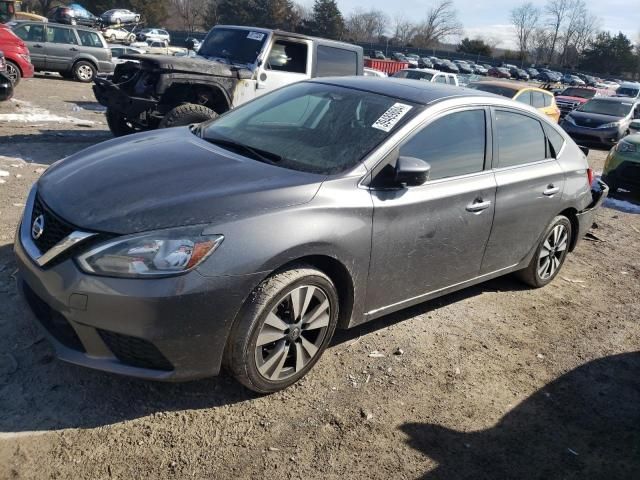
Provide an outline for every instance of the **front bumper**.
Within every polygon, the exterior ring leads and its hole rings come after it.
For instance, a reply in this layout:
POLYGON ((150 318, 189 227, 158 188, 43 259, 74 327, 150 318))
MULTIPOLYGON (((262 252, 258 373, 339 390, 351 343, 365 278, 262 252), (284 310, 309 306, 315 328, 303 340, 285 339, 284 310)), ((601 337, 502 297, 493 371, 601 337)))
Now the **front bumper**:
POLYGON ((561 126, 578 145, 583 145, 587 146, 592 145, 605 145, 610 147, 619 141, 624 136, 624 132, 621 132, 619 127, 616 127, 604 129, 583 127, 572 124, 566 121, 562 121, 561 126))
POLYGON ((606 183, 616 187, 620 187, 635 191, 640 191, 640 162, 634 161, 622 160, 615 168, 605 171, 602 176, 602 180, 606 183))
POLYGON ((592 203, 585 209, 577 214, 578 224, 578 232, 576 244, 584 237, 593 224, 596 211, 601 205, 607 197, 609 192, 609 188, 607 184, 600 180, 598 180, 596 184, 592 189, 592 203))
POLYGON ((137 117, 144 111, 154 110, 159 102, 150 98, 135 97, 131 96, 111 81, 103 78, 95 78, 93 88, 94 94, 99 103, 108 108, 119 112, 129 117, 137 117))
POLYGON ((196 270, 180 276, 154 279, 133 279, 113 278, 89 275, 79 269, 71 257, 48 268, 41 268, 32 259, 23 246, 23 232, 17 234, 14 249, 18 270, 17 279, 19 290, 60 359, 74 364, 105 371, 153 380, 178 381, 214 376, 219 372, 229 331, 237 314, 247 297, 263 278, 262 274, 234 276, 205 277, 196 270))

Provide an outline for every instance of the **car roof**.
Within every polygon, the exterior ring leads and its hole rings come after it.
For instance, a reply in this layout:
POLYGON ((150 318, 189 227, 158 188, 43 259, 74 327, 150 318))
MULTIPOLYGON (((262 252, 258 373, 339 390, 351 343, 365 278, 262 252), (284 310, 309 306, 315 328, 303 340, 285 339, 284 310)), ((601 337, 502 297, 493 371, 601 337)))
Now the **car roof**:
POLYGON ((426 68, 404 68, 399 71, 416 71, 434 74, 442 73, 444 74, 446 73, 450 75, 455 75, 446 72, 442 72, 438 70, 426 68))
POLYGON ((514 94, 526 90, 537 91, 552 96, 553 94, 546 90, 536 87, 529 85, 524 85, 513 82, 507 81, 479 81, 473 83, 476 84, 492 85, 513 90, 514 94))
POLYGON ((45 22, 30 20, 17 20, 10 22, 15 26, 28 24, 48 26, 53 26, 70 28, 78 30, 89 31, 97 33, 95 29, 89 27, 78 25, 73 25, 51 22, 45 22))
POLYGON ((600 97, 595 97, 589 100, 590 101, 595 101, 593 100, 615 103, 638 103, 636 99, 634 98, 622 96, 616 96, 606 97, 602 96, 600 97))
POLYGON ((640 88, 640 83, 636 82, 624 82, 620 84, 620 87, 631 88, 640 88))
POLYGON ((419 82, 409 79, 367 77, 361 76, 353 76, 349 77, 330 77, 308 80, 313 83, 321 83, 366 91, 372 93, 389 96, 419 104, 426 105, 445 99, 456 97, 479 97, 498 98, 494 95, 489 93, 446 84, 427 82, 419 82))

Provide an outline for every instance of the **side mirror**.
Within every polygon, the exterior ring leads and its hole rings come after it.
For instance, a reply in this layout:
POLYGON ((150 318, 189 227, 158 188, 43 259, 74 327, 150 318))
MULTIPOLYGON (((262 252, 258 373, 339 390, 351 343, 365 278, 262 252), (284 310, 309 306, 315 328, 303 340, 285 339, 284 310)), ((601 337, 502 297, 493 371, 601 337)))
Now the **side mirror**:
POLYGON ((400 156, 397 160, 394 179, 397 184, 407 186, 418 186, 423 184, 428 180, 431 167, 430 164, 420 159, 414 157, 400 156))
POLYGON ((631 122, 629 126, 629 130, 633 133, 640 133, 640 120, 635 120, 631 122))

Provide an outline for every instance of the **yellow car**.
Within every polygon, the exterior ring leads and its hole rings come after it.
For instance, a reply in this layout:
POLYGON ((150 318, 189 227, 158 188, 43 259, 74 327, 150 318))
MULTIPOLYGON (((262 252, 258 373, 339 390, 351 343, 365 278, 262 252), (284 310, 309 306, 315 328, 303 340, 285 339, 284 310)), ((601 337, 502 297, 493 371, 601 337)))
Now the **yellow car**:
POLYGON ((542 89, 508 81, 481 81, 469 84, 468 87, 510 98, 514 100, 534 107, 557 123, 560 117, 560 111, 556 104, 554 96, 552 93, 542 89))

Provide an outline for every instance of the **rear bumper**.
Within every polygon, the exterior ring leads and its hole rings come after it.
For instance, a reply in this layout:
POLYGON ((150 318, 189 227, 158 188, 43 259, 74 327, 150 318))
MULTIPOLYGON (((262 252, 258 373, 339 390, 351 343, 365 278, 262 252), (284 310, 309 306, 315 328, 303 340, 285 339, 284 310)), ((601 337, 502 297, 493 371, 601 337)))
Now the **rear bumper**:
POLYGON ((604 182, 598 179, 596 186, 592 188, 592 203, 584 210, 577 214, 578 224, 578 235, 576 236, 577 240, 576 244, 583 238, 591 227, 593 223, 596 211, 601 205, 607 197, 609 192, 609 186, 604 182))
POLYGON ((103 78, 95 78, 93 88, 94 94, 99 103, 108 108, 122 113, 126 116, 133 117, 139 116, 142 112, 155 109, 158 103, 157 101, 148 98, 132 97, 111 81, 103 78))

